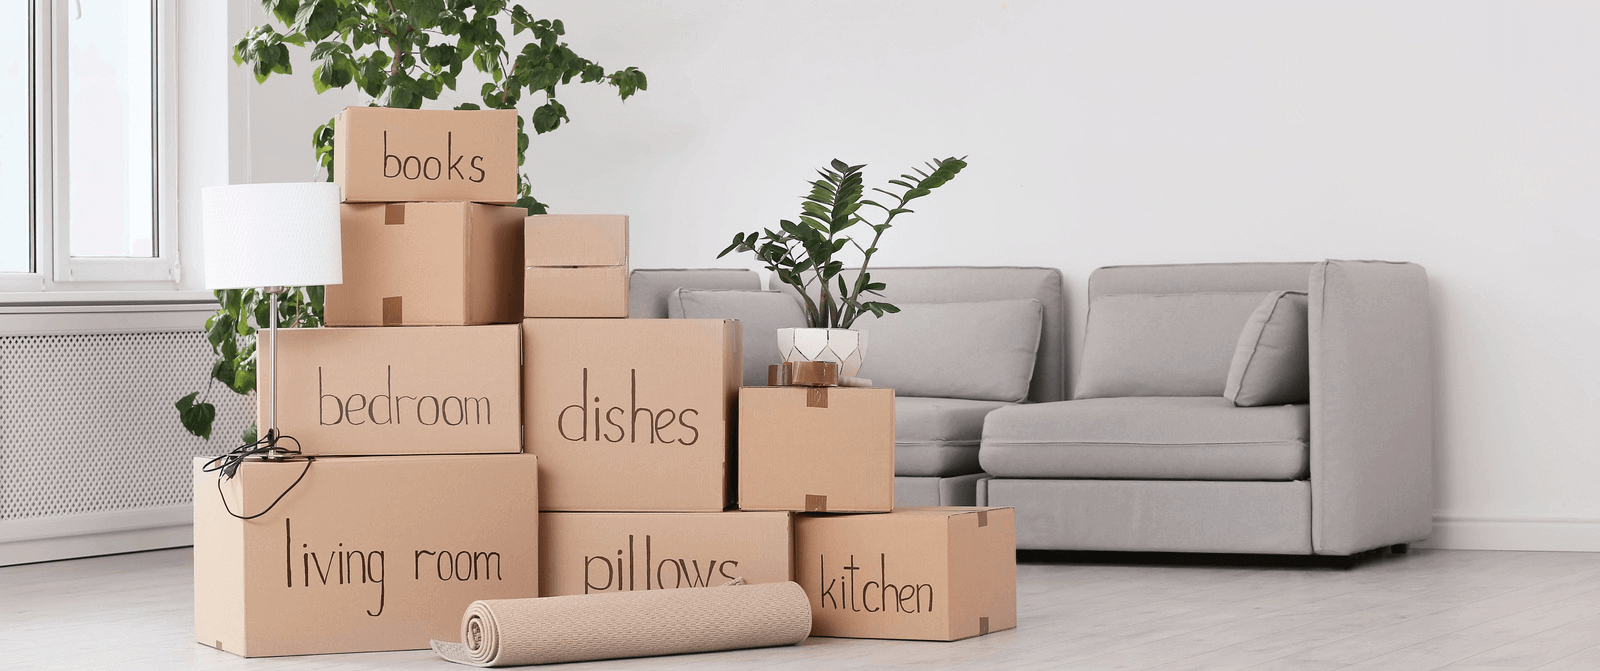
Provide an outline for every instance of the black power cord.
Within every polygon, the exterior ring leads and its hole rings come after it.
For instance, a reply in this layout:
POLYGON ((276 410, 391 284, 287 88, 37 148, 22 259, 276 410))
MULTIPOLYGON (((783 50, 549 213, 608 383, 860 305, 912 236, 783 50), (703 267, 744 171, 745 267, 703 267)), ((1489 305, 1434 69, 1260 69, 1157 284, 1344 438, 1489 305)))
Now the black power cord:
POLYGON ((266 436, 252 443, 242 445, 210 460, 201 467, 203 472, 218 472, 217 490, 225 510, 232 516, 241 520, 252 520, 267 514, 291 491, 302 481, 316 457, 302 456, 301 447, 297 439, 291 436, 277 434, 275 429, 269 429, 266 436), (304 457, 305 466, 298 478, 264 510, 254 515, 243 516, 231 510, 222 489, 222 480, 234 478, 244 461, 254 456, 267 461, 284 461, 304 457), (291 450, 278 446, 279 441, 293 441, 295 449, 291 450))

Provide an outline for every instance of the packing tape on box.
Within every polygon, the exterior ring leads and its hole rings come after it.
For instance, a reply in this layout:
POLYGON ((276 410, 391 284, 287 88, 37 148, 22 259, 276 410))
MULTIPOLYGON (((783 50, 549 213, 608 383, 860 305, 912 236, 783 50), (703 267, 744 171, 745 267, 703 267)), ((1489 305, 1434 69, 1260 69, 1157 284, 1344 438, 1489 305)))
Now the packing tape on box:
POLYGON ((382 299, 382 326, 398 326, 403 325, 403 302, 402 297, 396 296, 394 297, 386 297, 382 299))
POLYGON ((461 624, 462 643, 432 641, 432 649, 447 661, 482 667, 514 666, 691 653, 798 644, 811 633, 811 607, 805 592, 794 582, 746 585, 738 581, 719 587, 617 592, 536 598, 474 601, 468 608, 461 624))
POLYGON ((821 387, 840 386, 871 387, 871 379, 840 375, 838 363, 823 361, 800 361, 769 365, 769 370, 768 386, 788 386, 821 387))

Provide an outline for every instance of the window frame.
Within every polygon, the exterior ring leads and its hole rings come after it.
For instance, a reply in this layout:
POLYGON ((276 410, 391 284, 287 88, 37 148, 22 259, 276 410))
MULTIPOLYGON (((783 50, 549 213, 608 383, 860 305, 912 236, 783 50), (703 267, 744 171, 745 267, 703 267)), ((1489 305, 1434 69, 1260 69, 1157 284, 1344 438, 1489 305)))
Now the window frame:
POLYGON ((148 258, 71 257, 70 253, 69 158, 67 39, 68 22, 73 0, 31 0, 29 47, 32 58, 29 89, 31 138, 30 145, 30 234, 32 273, 0 273, 0 292, 36 293, 75 292, 177 292, 182 279, 177 224, 176 116, 177 68, 174 0, 147 0, 153 12, 153 108, 152 113, 154 191, 152 221, 155 255, 148 258))

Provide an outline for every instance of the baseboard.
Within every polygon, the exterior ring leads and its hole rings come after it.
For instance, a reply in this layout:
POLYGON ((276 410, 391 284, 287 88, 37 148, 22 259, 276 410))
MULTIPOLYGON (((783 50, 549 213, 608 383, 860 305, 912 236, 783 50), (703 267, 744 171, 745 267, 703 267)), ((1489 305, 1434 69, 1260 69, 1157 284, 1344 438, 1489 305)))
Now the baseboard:
POLYGON ((1435 515, 1433 534, 1429 539, 1414 546, 1423 548, 1452 549, 1600 552, 1600 519, 1552 518, 1505 518, 1457 515, 1435 515))
POLYGON ((193 544, 192 505, 182 505, 35 519, 0 520, 0 566, 155 549, 187 546, 193 544))

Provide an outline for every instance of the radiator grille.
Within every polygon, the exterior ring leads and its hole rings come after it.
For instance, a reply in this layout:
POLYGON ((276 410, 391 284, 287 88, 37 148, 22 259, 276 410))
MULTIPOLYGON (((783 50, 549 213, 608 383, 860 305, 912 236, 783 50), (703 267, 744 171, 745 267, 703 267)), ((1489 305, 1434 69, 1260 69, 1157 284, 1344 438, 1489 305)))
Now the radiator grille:
POLYGON ((0 337, 0 521, 176 505, 191 501, 191 457, 219 453, 235 447, 253 412, 253 397, 242 397, 215 383, 208 394, 218 411, 211 442, 184 432, 173 405, 180 396, 204 387, 214 358, 200 331, 145 333, 0 337))

